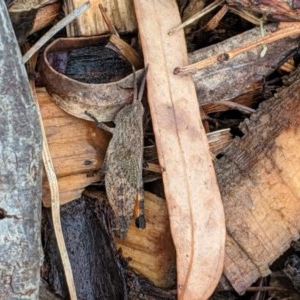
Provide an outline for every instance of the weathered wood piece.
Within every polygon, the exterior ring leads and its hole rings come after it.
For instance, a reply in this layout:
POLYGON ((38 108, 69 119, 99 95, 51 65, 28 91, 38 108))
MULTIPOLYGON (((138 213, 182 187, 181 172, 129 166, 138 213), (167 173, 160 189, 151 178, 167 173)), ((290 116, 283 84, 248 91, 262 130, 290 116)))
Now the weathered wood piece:
POLYGON ((227 235, 224 273, 236 290, 241 293, 258 278, 270 274, 269 265, 290 246, 291 241, 299 238, 300 224, 299 220, 300 208, 300 154, 299 150, 300 136, 300 74, 299 69, 289 81, 290 86, 280 90, 275 97, 263 103, 257 113, 253 114, 250 119, 242 123, 240 127, 244 134, 243 138, 237 138, 231 143, 224 156, 216 164, 217 175, 225 210, 227 235))
MULTIPOLYGON (((109 222, 110 215, 108 209, 103 207, 99 201, 92 200, 82 197, 82 198, 67 204, 61 207, 61 219, 63 231, 74 278, 76 289, 78 299, 126 299, 127 295, 124 278, 124 272, 121 265, 122 261, 118 255, 115 247, 109 222)), ((68 296, 67 288, 62 269, 60 257, 56 243, 51 220, 50 210, 44 209, 44 215, 43 238, 44 244, 45 260, 42 277, 50 284, 57 294, 64 298, 68 296)))
POLYGON ((250 12, 255 14, 259 13, 264 17, 262 18, 267 18, 273 21, 275 20, 284 21, 299 21, 300 6, 298 1, 280 0, 282 1, 272 0, 257 1, 245 0, 227 0, 228 5, 233 6, 239 9, 243 9, 250 12))
MULTIPOLYGON (((176 283, 176 266, 175 262, 176 258, 175 251, 171 236, 169 224, 169 219, 165 200, 155 195, 145 191, 145 217, 148 224, 144 230, 137 229, 133 218, 132 220, 125 240, 116 239, 117 244, 122 250, 122 255, 125 257, 130 257, 129 266, 140 274, 141 274, 153 282, 156 286, 164 288, 173 288, 176 283)), ((107 201, 106 197, 103 196, 103 193, 90 189, 84 192, 84 194, 91 198, 97 199, 100 201, 107 201)))
MULTIPOLYGON (((100 175, 98 171, 93 172, 101 168, 110 137, 110 134, 99 128, 92 122, 76 118, 66 113, 55 104, 49 94, 42 88, 37 89, 37 95, 44 124, 50 150, 58 181, 60 192, 60 200, 62 205, 79 197, 86 186, 100 180, 100 175)), ((46 207, 50 207, 50 191, 46 176, 44 176, 43 185, 43 203, 46 207)))
POLYGON ((191 76, 181 77, 173 74, 174 68, 179 65, 186 65, 188 60, 184 36, 182 30, 169 36, 168 31, 180 22, 180 18, 176 1, 141 1, 134 1, 145 62, 149 67, 147 81, 148 97, 159 160, 162 171, 165 193, 169 212, 171 232, 176 250, 177 260, 177 286, 179 299, 206 299, 210 296, 218 282, 222 272, 223 266, 225 235, 225 224, 222 203, 209 151, 206 136, 201 121, 195 88, 191 76))
POLYGON ((147 223, 145 230, 139 230, 135 225, 133 219, 130 225, 128 232, 127 237, 124 241, 117 239, 117 244, 122 250, 123 257, 130 257, 129 266, 153 282, 156 286, 164 288, 173 288, 176 284, 176 255, 170 231, 169 217, 168 214, 165 200, 153 194, 146 192, 145 195, 145 216, 147 223))
MULTIPOLYGON (((90 36, 102 34, 108 32, 108 29, 101 14, 99 7, 99 0, 90 0, 91 8, 80 17, 79 17, 77 21, 71 24, 67 28, 67 36, 90 36)), ((101 4, 106 10, 107 15, 119 33, 124 32, 131 32, 136 30, 136 20, 132 0, 101 0, 101 4)), ((66 0, 66 12, 69 13, 75 8, 79 6, 87 0, 66 0)))
MULTIPOLYGON (((67 247, 69 251, 71 263, 73 267, 73 272, 76 284, 78 299, 142 299, 175 299, 175 294, 164 290, 156 286, 147 279, 133 272, 127 265, 126 261, 117 252, 111 229, 110 222, 112 217, 111 212, 104 202, 108 202, 103 191, 88 194, 92 198, 84 196, 74 201, 63 206, 61 216, 67 247)), ((62 276, 63 272, 60 261, 51 224, 51 219, 49 210, 45 208, 44 213, 43 239, 45 246, 45 262, 42 275, 50 284, 54 288, 55 292, 65 298, 67 295, 67 290, 66 285, 62 276)))
POLYGON ((11 0, 9 6, 9 12, 12 23, 19 43, 24 43, 29 35, 34 33, 50 24, 58 15, 60 11, 61 7, 61 2, 58 0, 11 0))
POLYGON ((37 112, 30 90, 26 72, 22 61, 22 57, 14 33, 4 1, 0 1, 0 17, 1 21, 0 36, 0 64, 1 68, 0 85, 0 108, 1 112, 0 131, 0 242, 0 299, 38 299, 40 276, 40 269, 42 253, 40 238, 40 233, 42 169, 42 141, 37 112))
MULTIPOLYGON (((207 67, 192 74, 192 76, 197 92, 198 99, 200 104, 207 102, 222 100, 230 100, 245 92, 254 82, 261 81, 278 67, 278 64, 285 58, 287 53, 298 46, 298 39, 293 36, 268 44, 268 51, 264 57, 260 57, 262 47, 260 46, 231 59, 207 67)), ((253 41, 261 37, 260 29, 257 27, 212 46, 200 49, 189 54, 189 63, 192 64, 210 57, 217 54, 221 54, 253 41)), ((276 29, 276 23, 265 26, 265 33, 270 33, 276 29)))

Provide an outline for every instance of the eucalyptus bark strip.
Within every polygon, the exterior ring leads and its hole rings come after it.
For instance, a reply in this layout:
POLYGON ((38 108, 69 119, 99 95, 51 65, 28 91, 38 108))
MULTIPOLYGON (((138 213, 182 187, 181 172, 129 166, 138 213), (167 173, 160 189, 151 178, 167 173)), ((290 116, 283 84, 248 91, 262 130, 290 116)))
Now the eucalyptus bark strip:
POLYGON ((180 22, 180 18, 176 1, 160 1, 156 0, 142 1, 136 0, 134 1, 145 62, 149 67, 147 79, 148 98, 152 119, 160 165, 162 169, 166 197, 170 220, 171 231, 177 255, 177 282, 179 299, 207 299, 215 289, 221 275, 223 266, 225 235, 225 224, 222 204, 205 134, 201 121, 198 103, 194 85, 190 76, 175 76, 173 72, 175 65, 187 65, 188 59, 184 36, 182 31, 168 35, 169 30, 180 22))
POLYGON ((40 268, 42 261, 42 251, 40 238, 41 234, 40 230, 41 226, 40 220, 41 216, 42 158, 42 141, 36 108, 30 90, 26 72, 22 62, 22 58, 4 1, 0 1, 0 17, 1 21, 0 34, 0 64, 1 68, 0 85, 0 178, 0 287, 0 299, 37 299, 39 294, 40 268))

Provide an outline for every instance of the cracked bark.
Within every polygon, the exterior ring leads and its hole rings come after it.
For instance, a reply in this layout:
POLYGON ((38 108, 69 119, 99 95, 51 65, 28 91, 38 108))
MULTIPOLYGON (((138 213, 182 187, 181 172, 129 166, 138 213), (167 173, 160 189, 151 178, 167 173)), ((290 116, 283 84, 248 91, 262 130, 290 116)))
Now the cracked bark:
POLYGON ((1 68, 0 85, 0 107, 1 113, 0 132, 0 206, 2 213, 0 217, 0 242, 1 246, 0 265, 0 299, 37 299, 39 290, 41 256, 42 252, 40 238, 41 193, 42 163, 41 156, 42 146, 37 113, 30 91, 26 73, 18 46, 4 2, 0 0, 0 17, 2 24, 0 30, 0 64, 1 68))

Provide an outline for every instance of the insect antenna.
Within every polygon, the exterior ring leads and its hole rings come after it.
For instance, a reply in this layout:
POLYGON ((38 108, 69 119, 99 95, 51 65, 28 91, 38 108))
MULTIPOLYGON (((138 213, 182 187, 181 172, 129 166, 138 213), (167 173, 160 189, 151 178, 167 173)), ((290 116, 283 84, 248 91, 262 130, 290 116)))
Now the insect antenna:
POLYGON ((140 101, 141 101, 144 91, 146 79, 147 74, 149 66, 149 64, 147 64, 147 65, 144 72, 142 80, 139 91, 137 100, 140 101))
POLYGON ((132 65, 133 74, 134 88, 134 92, 133 99, 132 103, 135 103, 138 99, 138 89, 137 84, 136 71, 134 66, 132 65))

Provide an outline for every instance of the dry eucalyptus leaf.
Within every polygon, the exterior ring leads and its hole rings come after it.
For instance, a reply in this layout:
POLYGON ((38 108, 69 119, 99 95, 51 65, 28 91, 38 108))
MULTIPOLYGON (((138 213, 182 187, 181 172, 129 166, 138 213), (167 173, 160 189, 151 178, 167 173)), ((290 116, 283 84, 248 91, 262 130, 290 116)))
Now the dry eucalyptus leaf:
POLYGON ((172 235, 177 255, 177 282, 179 299, 207 299, 213 292, 220 278, 223 268, 225 233, 225 226, 223 208, 205 133, 201 121, 199 108, 194 85, 190 76, 177 76, 172 73, 176 65, 186 65, 188 61, 184 35, 182 31, 169 35, 169 30, 180 22, 180 18, 177 5, 175 0, 163 1, 156 0, 148 1, 134 1, 145 62, 149 65, 147 80, 148 98, 152 119, 157 149, 164 182, 165 193, 170 217, 170 223, 172 235))

